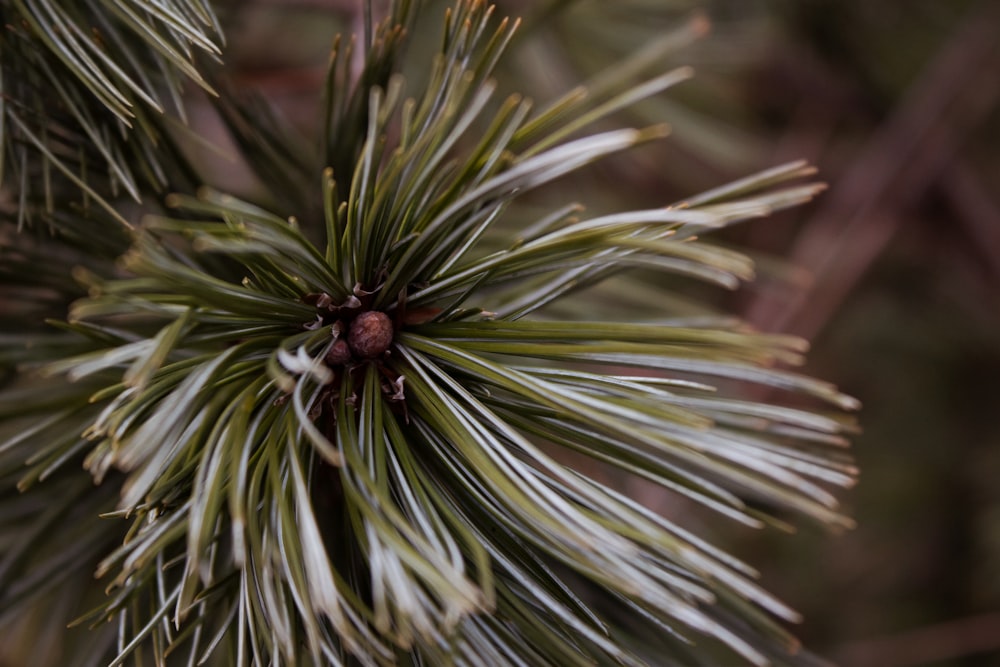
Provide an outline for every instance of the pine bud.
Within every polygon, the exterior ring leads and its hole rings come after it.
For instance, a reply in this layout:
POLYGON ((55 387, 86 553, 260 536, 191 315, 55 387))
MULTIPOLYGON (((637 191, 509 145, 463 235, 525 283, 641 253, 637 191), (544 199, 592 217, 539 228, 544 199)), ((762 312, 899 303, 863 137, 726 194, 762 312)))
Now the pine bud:
POLYGON ((393 323, 385 313, 378 311, 366 311, 356 316, 350 325, 348 336, 348 343, 352 352, 359 358, 370 359, 380 356, 389 348, 393 339, 393 323))

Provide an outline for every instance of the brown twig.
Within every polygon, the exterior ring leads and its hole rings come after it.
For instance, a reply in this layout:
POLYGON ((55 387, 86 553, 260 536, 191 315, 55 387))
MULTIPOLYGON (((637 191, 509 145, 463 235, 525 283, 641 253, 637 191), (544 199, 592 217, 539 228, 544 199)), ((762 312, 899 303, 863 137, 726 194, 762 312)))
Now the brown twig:
POLYGON ((997 70, 999 52, 995 28, 1000 22, 1000 4, 983 2, 958 27, 940 53, 911 88, 894 113, 862 150, 854 165, 835 185, 813 222, 800 235, 792 253, 792 261, 815 272, 814 289, 792 293, 778 287, 763 292, 747 311, 747 318, 761 328, 786 330, 811 337, 818 332, 893 236, 905 219, 905 211, 943 170, 958 151, 962 139, 996 103, 997 88, 985 75, 997 70))
POLYGON ((1000 206, 992 196, 975 171, 967 162, 960 162, 951 168, 942 183, 943 191, 953 209, 958 215, 958 220, 972 240, 991 271, 995 281, 1000 285, 1000 206))
POLYGON ((856 667, 907 667, 932 663, 985 652, 1000 651, 1000 613, 992 613, 960 619, 916 629, 897 635, 858 641, 845 645, 836 656, 839 663, 856 667))

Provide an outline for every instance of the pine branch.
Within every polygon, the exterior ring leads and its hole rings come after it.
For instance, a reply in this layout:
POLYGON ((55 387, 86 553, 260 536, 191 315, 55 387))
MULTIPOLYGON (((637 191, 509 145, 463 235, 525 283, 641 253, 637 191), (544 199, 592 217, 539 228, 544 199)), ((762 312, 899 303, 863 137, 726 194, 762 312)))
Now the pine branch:
POLYGON ((100 205, 123 226, 130 226, 113 200, 122 193, 139 202, 144 192, 159 192, 184 183, 177 177, 191 171, 172 147, 162 116, 168 109, 184 118, 183 83, 188 80, 213 93, 196 60, 198 51, 214 58, 220 54, 221 31, 211 7, 201 0, 86 0, 82 2, 61 2, 57 0, 5 0, 0 5, 6 29, 0 39, 0 184, 15 184, 19 191, 18 223, 20 227, 35 213, 54 225, 53 212, 68 189, 100 205))
POLYGON ((855 469, 843 451, 856 402, 827 384, 795 373, 807 344, 793 337, 760 334, 725 318, 676 320, 649 298, 626 320, 582 292, 643 271, 733 287, 753 276, 749 258, 705 243, 701 235, 806 202, 820 190, 803 163, 786 165, 661 208, 589 216, 575 204, 529 217, 515 207, 520 198, 580 169, 664 136, 666 127, 588 132, 588 126, 688 78, 684 69, 635 84, 609 84, 595 99, 578 90, 538 112, 518 94, 497 103, 491 75, 517 24, 495 19, 485 2, 459 0, 447 15, 440 52, 427 67, 427 85, 407 99, 400 55, 414 11, 403 1, 365 41, 365 66, 358 82, 348 76, 349 41, 338 41, 328 80, 318 165, 291 149, 281 123, 225 99, 218 104, 249 161, 276 191, 261 197, 297 212, 294 219, 208 188, 166 198, 172 212, 146 216, 116 270, 101 265, 74 274, 87 293, 20 361, 23 378, 0 392, 0 479, 26 492, 0 496, 0 545, 16 542, 33 499, 58 495, 50 530, 0 552, 0 606, 26 605, 58 590, 31 585, 54 571, 74 580, 96 558, 107 596, 85 620, 117 626, 119 641, 109 664, 214 661, 218 664, 641 664, 655 656, 687 663, 723 655, 759 664, 796 661, 797 643, 782 625, 798 616, 754 583, 754 570, 675 523, 557 460, 557 451, 577 452, 603 466, 646 479, 735 521, 761 527, 789 511, 835 526, 847 525, 830 487, 852 485, 855 469), (747 398, 744 387, 775 387, 790 401, 762 405, 747 398), (54 548, 76 522, 91 529, 68 556, 54 548), (554 316, 576 304, 589 316, 554 316))

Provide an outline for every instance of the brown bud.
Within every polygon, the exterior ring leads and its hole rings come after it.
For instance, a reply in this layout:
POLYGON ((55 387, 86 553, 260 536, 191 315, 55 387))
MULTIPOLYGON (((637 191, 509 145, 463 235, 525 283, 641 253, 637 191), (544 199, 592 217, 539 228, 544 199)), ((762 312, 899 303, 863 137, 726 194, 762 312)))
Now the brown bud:
POLYGON ((348 343, 352 352, 358 357, 371 359, 379 356, 385 352, 391 344, 393 339, 393 325, 391 320, 385 313, 378 311, 366 311, 356 316, 350 325, 348 336, 348 343))
POLYGON ((347 342, 342 339, 337 339, 326 354, 326 360, 329 365, 334 366, 339 366, 347 363, 353 358, 347 342))

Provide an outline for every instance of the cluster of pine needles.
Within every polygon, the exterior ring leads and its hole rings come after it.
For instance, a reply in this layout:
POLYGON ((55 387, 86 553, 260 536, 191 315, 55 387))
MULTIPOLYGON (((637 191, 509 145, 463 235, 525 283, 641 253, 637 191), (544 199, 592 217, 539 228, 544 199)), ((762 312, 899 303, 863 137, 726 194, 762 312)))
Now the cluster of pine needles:
POLYGON ((516 93, 500 98, 493 75, 518 27, 479 0, 458 0, 447 10, 437 52, 421 63, 404 57, 418 15, 440 9, 397 0, 381 22, 366 3, 364 35, 337 38, 322 92, 320 133, 307 147, 259 101, 247 101, 226 83, 220 22, 207 0, 2 0, 0 250, 0 626, 68 638, 67 619, 85 636, 57 664, 254 665, 476 665, 709 664, 728 654, 756 664, 794 662, 799 648, 785 626, 797 614, 760 588, 750 567, 587 473, 600 468, 642 479, 730 520, 760 527, 796 513, 830 525, 845 525, 830 487, 851 485, 855 471, 843 448, 854 401, 822 382, 795 373, 806 344, 795 337, 757 333, 730 317, 673 313, 659 296, 680 276, 732 288, 753 276, 747 256, 700 240, 708 232, 808 201, 819 189, 808 166, 794 162, 658 208, 591 215, 575 201, 540 213, 517 200, 561 177, 665 135, 666 127, 606 129, 616 113, 688 79, 688 68, 591 90, 583 86, 539 107, 516 93), (198 139, 184 121, 192 88, 203 88, 262 187, 243 199, 216 190, 190 154, 198 139), (593 462, 584 472, 566 464, 566 453, 593 462))

